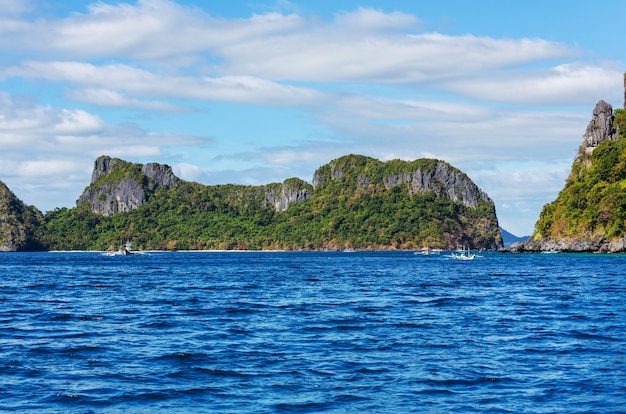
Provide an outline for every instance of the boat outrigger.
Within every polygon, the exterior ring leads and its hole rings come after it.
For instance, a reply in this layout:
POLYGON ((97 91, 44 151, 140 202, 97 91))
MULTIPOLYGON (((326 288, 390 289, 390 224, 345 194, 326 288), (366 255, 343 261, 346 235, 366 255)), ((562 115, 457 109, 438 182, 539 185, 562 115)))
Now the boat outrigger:
POLYGON ((468 246, 467 250, 463 249, 462 250, 458 250, 457 253, 453 253, 452 252, 451 257, 458 260, 466 260, 464 261, 470 260, 474 260, 474 259, 476 255, 471 253, 469 248, 468 246))

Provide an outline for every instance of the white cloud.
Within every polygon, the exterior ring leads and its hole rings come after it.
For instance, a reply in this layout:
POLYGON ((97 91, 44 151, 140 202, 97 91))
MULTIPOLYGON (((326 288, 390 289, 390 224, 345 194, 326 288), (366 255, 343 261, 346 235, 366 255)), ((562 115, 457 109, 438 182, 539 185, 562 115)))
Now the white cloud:
POLYGON ((128 63, 93 64, 78 60, 26 61, 5 69, 0 76, 78 84, 84 89, 69 92, 70 98, 99 105, 167 112, 177 111, 176 107, 163 99, 185 99, 280 105, 311 105, 330 98, 313 85, 306 86, 292 82, 350 82, 410 84, 439 88, 468 96, 505 102, 556 104, 579 102, 600 90, 605 91, 614 86, 614 72, 591 66, 571 70, 566 63, 549 71, 520 69, 512 76, 511 68, 579 55, 581 51, 565 44, 538 39, 499 39, 469 35, 453 36, 436 33, 410 34, 404 29, 419 25, 416 17, 399 12, 386 13, 372 8, 363 8, 338 14, 332 23, 291 14, 268 13, 243 19, 216 18, 197 8, 186 7, 169 0, 143 0, 134 5, 126 3, 110 4, 101 2, 92 4, 86 14, 75 14, 65 19, 31 23, 19 39, 11 39, 11 45, 19 43, 22 49, 34 48, 44 57, 51 50, 58 56, 120 58, 137 59, 128 63), (45 34, 45 51, 30 42, 34 33, 45 34), (192 71, 187 65, 197 62, 192 71))
POLYGON ((395 11, 390 13, 386 13, 375 9, 360 7, 356 12, 345 12, 337 14, 335 18, 337 25, 345 27, 352 30, 367 30, 392 29, 404 29, 417 26, 420 22, 415 16, 395 11))
POLYGON ((0 16, 16 16, 32 10, 33 7, 30 1, 26 0, 0 0, 0 16))
POLYGON ((75 14, 65 19, 33 21, 4 40, 0 39, 0 48, 13 51, 18 44, 20 53, 30 50, 63 60, 98 58, 132 59, 145 62, 160 63, 165 66, 186 66, 192 63, 205 65, 211 72, 232 76, 251 76, 273 80, 314 81, 420 82, 483 70, 489 70, 571 56, 579 51, 564 44, 537 39, 498 39, 468 35, 452 36, 435 33, 410 33, 400 30, 419 25, 417 17, 396 11, 387 13, 371 8, 360 8, 355 11, 338 14, 332 22, 291 14, 267 13, 243 19, 216 18, 197 8, 184 6, 168 0, 143 0, 134 5, 126 3, 110 4, 100 2, 92 4, 86 14, 75 14))
POLYGON ((187 109, 175 105, 153 100, 142 100, 126 96, 120 92, 104 88, 100 89, 89 88, 87 89, 77 90, 69 92, 68 96, 74 100, 93 104, 108 107, 114 107, 143 110, 161 112, 182 112, 187 109))
POLYGON ((521 110, 514 108, 490 107, 456 103, 447 104, 406 100, 376 99, 358 97, 340 100, 337 105, 317 112, 319 121, 340 135, 350 137, 354 140, 353 151, 359 150, 369 154, 383 147, 387 152, 401 153, 405 156, 418 158, 424 154, 430 154, 453 163, 469 165, 480 160, 488 159, 492 162, 511 160, 547 160, 563 156, 564 147, 576 150, 582 141, 582 135, 591 114, 587 117, 563 110, 521 110))
POLYGON ((352 81, 369 82, 413 83, 436 80, 488 70, 493 70, 575 55, 578 51, 565 45, 538 39, 499 39, 471 36, 451 36, 434 33, 412 35, 406 34, 373 34, 368 36, 345 29, 333 27, 323 27, 316 30, 303 30, 278 36, 250 39, 243 43, 221 48, 217 53, 224 59, 220 70, 232 73, 253 73, 272 79, 285 79, 303 81, 328 82, 352 81))
POLYGON ((324 94, 309 88, 286 85, 251 76, 200 77, 180 76, 165 76, 120 64, 97 66, 89 63, 73 62, 41 62, 31 61, 4 70, 5 77, 19 77, 35 80, 44 80, 56 82, 68 82, 89 87, 86 91, 74 92, 70 95, 87 102, 104 104, 123 103, 127 106, 146 108, 151 106, 162 111, 163 107, 153 102, 145 102, 125 96, 120 92, 108 88, 113 88, 143 96, 180 99, 213 100, 247 103, 261 103, 273 105, 309 105, 326 99, 324 94))
POLYGON ((57 116, 58 120, 53 127, 54 133, 63 135, 70 134, 81 134, 92 133, 101 130, 103 126, 103 123, 99 117, 88 113, 82 110, 71 110, 63 109, 59 111, 57 116))
POLYGON ((40 179, 45 177, 54 176, 58 177, 76 173, 77 169, 76 164, 69 163, 64 160, 36 160, 32 161, 25 161, 19 164, 18 171, 19 175, 23 177, 34 178, 40 179))
POLYGON ((10 22, 15 28, 11 36, 0 39, 0 48, 13 51, 32 51, 51 56, 94 58, 114 56, 125 58, 162 62, 173 59, 189 63, 198 58, 198 54, 207 52, 212 49, 273 33, 282 33, 302 24, 300 16, 274 13, 253 16, 246 19, 222 19, 213 17, 197 7, 187 7, 170 0, 140 0, 136 4, 95 2, 88 7, 88 13, 75 13, 64 19, 40 19, 32 22, 14 19, 10 22))
POLYGON ((572 159, 563 159, 560 163, 552 162, 546 163, 538 162, 516 163, 509 165, 499 164, 491 170, 474 171, 469 174, 475 181, 496 203, 496 209, 500 225, 507 230, 518 236, 530 235, 538 218, 540 212, 544 205, 554 200, 564 185, 571 168, 572 159))
POLYGON ((548 69, 533 71, 523 71, 519 70, 472 77, 471 79, 453 80, 442 83, 443 87, 469 97, 492 101, 521 104, 559 105, 566 104, 582 105, 594 100, 604 99, 619 102, 619 94, 621 87, 621 76, 624 72, 611 67, 592 66, 579 64, 563 64, 548 69))
POLYGON ((202 169, 198 166, 194 164, 186 163, 176 163, 172 168, 176 176, 184 180, 191 181, 201 181, 206 179, 205 174, 202 169))

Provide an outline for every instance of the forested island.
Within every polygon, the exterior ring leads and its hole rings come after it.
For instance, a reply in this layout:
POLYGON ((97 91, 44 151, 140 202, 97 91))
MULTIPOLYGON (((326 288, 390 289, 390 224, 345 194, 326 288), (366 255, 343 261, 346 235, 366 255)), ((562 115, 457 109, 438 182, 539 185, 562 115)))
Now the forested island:
POLYGON ((497 249, 503 246, 493 201, 462 172, 445 162, 433 159, 421 159, 410 162, 397 160, 384 162, 362 155, 347 155, 318 168, 311 183, 295 178, 262 186, 224 185, 206 185, 182 180, 175 176, 169 166, 153 163, 142 165, 104 156, 96 159, 91 181, 73 208, 58 208, 44 215, 32 206, 25 206, 5 185, 0 190, 0 213, 3 217, 0 249, 12 251, 35 250, 106 250, 130 239, 137 248, 149 250, 269 250, 419 249, 423 247, 450 249, 469 244, 476 249, 497 249))
MULTIPOLYGON (((588 125, 576 158, 573 162, 571 172, 564 187, 553 202, 545 205, 536 224, 533 236, 526 241, 511 246, 510 251, 517 252, 529 252, 546 251, 607 253, 626 252, 626 111, 622 109, 614 109, 607 103, 601 100, 594 109, 592 119, 588 125)), ((626 107, 626 73, 625 75, 625 103, 626 107)))

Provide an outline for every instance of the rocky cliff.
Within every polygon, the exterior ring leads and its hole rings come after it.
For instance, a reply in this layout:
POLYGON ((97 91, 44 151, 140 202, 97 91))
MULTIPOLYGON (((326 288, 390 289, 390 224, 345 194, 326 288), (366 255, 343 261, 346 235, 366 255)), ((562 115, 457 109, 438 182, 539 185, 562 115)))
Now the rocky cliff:
POLYGON ((615 140, 619 138, 618 132, 614 126, 614 116, 612 106, 601 99, 596 105, 593 111, 591 120, 588 124, 585 134, 583 136, 583 144, 586 154, 590 154, 602 142, 608 140, 615 140))
MULTIPOLYGON (((156 163, 136 164, 102 155, 95 162, 90 185, 84 191, 77 201, 77 206, 89 205, 92 212, 106 216, 122 212, 128 212, 140 208, 158 188, 171 189, 176 187, 183 182, 173 174, 171 167, 156 163)), ((312 191, 311 185, 299 179, 293 178, 281 183, 276 183, 255 187, 235 185, 214 186, 226 188, 226 198, 234 204, 242 205, 259 204, 265 207, 269 207, 277 211, 285 211, 289 205, 307 200, 310 196, 312 191)))
POLYGON ((10 251, 33 250, 38 250, 40 247, 34 234, 42 221, 42 215, 36 208, 27 206, 20 200, 8 188, 4 183, 0 181, 0 251, 5 252, 10 251))
POLYGON ((277 211, 285 211, 291 204, 300 203, 310 198, 313 190, 310 184, 296 178, 292 178, 284 181, 282 184, 272 184, 262 187, 261 190, 263 194, 263 206, 270 207, 277 211))
POLYGON ((122 212, 129 212, 139 207, 146 202, 150 195, 154 193, 159 187, 172 188, 178 186, 178 180, 169 166, 152 163, 143 165, 130 163, 122 160, 101 155, 95 162, 90 185, 84 191, 77 201, 77 206, 91 205, 92 212, 106 216, 122 212))
POLYGON ((522 243, 513 244, 508 250, 514 252, 560 251, 565 252, 594 252, 605 253, 626 252, 626 192, 626 138, 621 130, 626 121, 626 112, 619 110, 614 111, 610 104, 600 101, 594 108, 591 119, 583 136, 583 141, 565 186, 555 201, 544 206, 532 237, 522 243))
POLYGON ((477 208, 480 201, 492 204, 492 200, 463 173, 446 162, 434 159, 424 159, 408 162, 397 160, 382 162, 373 158, 356 155, 349 155, 332 161, 316 170, 313 179, 313 187, 317 188, 335 180, 354 175, 356 182, 356 188, 366 188, 371 185, 382 186, 387 189, 397 186, 403 186, 409 194, 417 194, 431 191, 438 196, 444 196, 455 202, 459 202, 468 207, 477 208))

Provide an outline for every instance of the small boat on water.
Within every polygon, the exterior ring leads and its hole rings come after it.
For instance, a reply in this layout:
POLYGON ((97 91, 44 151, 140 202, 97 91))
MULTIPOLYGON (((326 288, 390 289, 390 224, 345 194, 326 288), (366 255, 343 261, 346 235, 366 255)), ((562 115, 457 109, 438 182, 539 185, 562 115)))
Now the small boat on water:
POLYGON ((115 250, 111 248, 107 249, 107 251, 103 254, 106 256, 128 256, 132 255, 143 254, 143 252, 134 250, 132 243, 128 240, 119 250, 115 250))
POLYGON ((428 247, 423 247, 423 248, 413 253, 416 255, 431 255, 435 254, 438 255, 441 253, 441 249, 438 248, 432 249, 428 247))
POLYGON ((474 260, 474 259, 476 255, 471 253, 469 247, 466 249, 462 249, 457 251, 457 253, 453 253, 452 252, 451 257, 458 260, 462 260, 466 261, 470 260, 474 260))
POLYGON ((105 257, 106 256, 113 256, 117 255, 118 251, 117 251, 111 247, 104 252, 105 257))
POLYGON ((135 254, 132 244, 130 241, 127 241, 121 250, 121 254, 126 256, 135 254))

